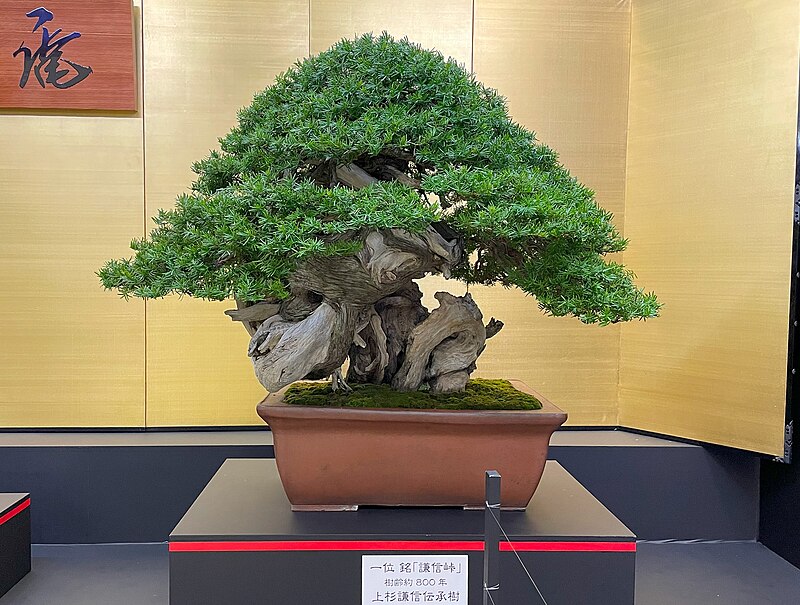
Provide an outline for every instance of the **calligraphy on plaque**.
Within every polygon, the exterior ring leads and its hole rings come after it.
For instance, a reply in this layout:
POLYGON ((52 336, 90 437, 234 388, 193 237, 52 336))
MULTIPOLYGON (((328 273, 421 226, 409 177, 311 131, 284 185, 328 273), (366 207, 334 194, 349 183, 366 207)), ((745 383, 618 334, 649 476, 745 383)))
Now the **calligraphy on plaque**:
POLYGON ((136 111, 136 73, 131 0, 1 0, 0 5, 0 108, 90 109, 136 111))
POLYGON ((468 605, 467 583, 468 573, 468 555, 362 555, 362 605, 374 605, 378 603, 435 603, 451 605, 468 605))

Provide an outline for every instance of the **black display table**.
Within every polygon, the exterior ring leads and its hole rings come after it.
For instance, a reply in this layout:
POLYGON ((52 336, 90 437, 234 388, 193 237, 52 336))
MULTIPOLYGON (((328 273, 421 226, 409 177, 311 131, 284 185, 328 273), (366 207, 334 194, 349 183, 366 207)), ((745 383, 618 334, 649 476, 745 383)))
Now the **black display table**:
POLYGON ((16 583, 31 570, 31 548, 30 497, 29 493, 0 493, 0 597, 13 587, 16 583))
MULTIPOLYGON (((463 554, 468 556, 469 605, 482 603, 483 536, 484 512, 447 508, 362 508, 355 512, 292 512, 282 489, 273 459, 229 459, 224 463, 170 535, 170 603, 176 605, 276 603, 283 605, 362 605, 362 555, 388 554, 407 555, 463 554)), ((634 598, 635 536, 556 462, 549 461, 540 485, 526 512, 503 511, 497 514, 509 541, 501 544, 500 590, 493 595, 498 605, 542 603, 517 556, 522 560, 549 605, 632 605, 634 598)), ((387 591, 366 602, 437 602, 425 591, 387 591)))

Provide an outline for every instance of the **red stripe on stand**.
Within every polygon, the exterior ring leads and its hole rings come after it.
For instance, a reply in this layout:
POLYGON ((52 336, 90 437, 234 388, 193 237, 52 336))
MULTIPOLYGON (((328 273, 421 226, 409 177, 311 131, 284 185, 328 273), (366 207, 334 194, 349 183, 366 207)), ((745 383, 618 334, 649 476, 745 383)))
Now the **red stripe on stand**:
POLYGON ((0 517, 0 525, 4 524, 11 519, 30 506, 30 498, 26 498, 26 499, 16 506, 0 517))
POLYGON ((483 542, 477 541, 325 541, 306 540, 302 541, 229 541, 183 542, 170 542, 169 547, 170 552, 239 552, 262 551, 407 551, 476 551, 483 550, 483 542))
POLYGON ((500 542, 499 547, 499 551, 536 552, 636 552, 636 542, 539 542, 527 541, 525 542, 500 542))
MULTIPOLYGON (((306 540, 304 541, 191 541, 169 542, 169 552, 244 552, 269 551, 484 551, 483 541, 324 541, 306 540)), ((636 542, 528 542, 500 542, 500 551, 553 552, 636 552, 636 542)))

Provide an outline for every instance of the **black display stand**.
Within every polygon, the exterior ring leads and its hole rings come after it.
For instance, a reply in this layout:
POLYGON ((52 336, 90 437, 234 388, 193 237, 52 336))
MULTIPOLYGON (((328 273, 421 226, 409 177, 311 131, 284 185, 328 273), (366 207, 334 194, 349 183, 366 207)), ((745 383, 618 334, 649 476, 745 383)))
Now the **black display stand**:
MULTIPOLYGON (((229 459, 224 463, 170 535, 170 604, 175 605, 278 603, 282 605, 361 605, 361 557, 365 554, 467 554, 469 558, 469 605, 482 604, 482 585, 484 512, 447 508, 362 508, 355 512, 292 512, 280 483, 273 459, 229 459)), ((540 485, 526 512, 502 511, 497 515, 509 542, 501 543, 500 590, 492 594, 498 605, 538 604, 542 602, 517 556, 521 559, 549 605, 633 605, 636 537, 559 464, 549 460, 540 485)))
POLYGON ((16 583, 31 570, 31 548, 30 497, 29 493, 0 493, 0 597, 10 590, 16 583))

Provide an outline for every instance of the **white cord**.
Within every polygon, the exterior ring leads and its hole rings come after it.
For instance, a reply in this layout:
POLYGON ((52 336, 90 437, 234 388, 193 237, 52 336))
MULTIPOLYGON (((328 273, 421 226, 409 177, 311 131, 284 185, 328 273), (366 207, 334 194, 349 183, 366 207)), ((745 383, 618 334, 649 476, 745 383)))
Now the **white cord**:
POLYGON ((506 533, 496 516, 492 507, 487 504, 486 505, 491 514, 504 536, 506 541, 522 567, 524 570, 531 583, 534 587, 541 599, 544 605, 548 604, 534 580, 515 549, 512 542, 506 533))

